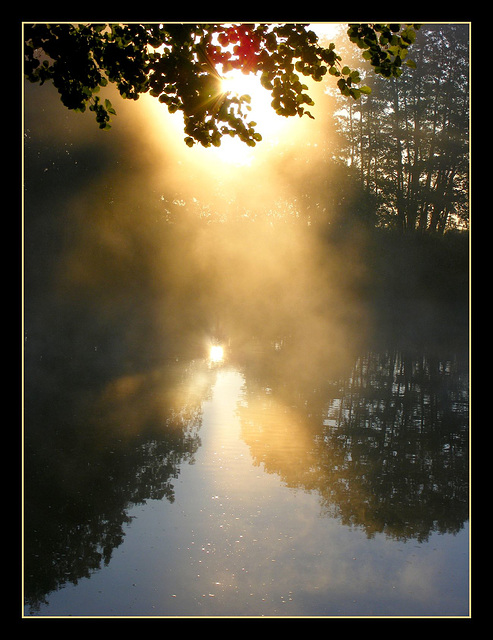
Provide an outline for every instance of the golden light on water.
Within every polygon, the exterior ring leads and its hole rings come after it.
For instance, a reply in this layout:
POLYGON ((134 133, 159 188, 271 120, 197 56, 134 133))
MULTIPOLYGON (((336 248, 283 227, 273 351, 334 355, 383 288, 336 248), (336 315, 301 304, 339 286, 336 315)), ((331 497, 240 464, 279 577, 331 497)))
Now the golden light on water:
POLYGON ((222 346, 218 345, 212 345, 210 349, 209 358, 209 359, 211 363, 219 363, 223 361, 224 357, 224 350, 222 346))

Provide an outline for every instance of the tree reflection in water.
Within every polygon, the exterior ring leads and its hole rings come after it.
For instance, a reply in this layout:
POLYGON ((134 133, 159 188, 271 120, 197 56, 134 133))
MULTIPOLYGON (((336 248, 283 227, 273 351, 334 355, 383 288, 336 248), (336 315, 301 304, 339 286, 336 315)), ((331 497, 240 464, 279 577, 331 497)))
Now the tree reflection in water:
POLYGON ((320 459, 325 454, 324 485, 320 492, 324 508, 330 512, 336 512, 343 523, 363 526, 369 536, 381 531, 398 539, 416 538, 420 541, 426 540, 431 532, 457 533, 468 518, 468 413, 467 380, 462 377, 456 362, 414 357, 396 353, 368 354, 359 360, 351 376, 341 389, 341 399, 330 402, 323 439, 319 443, 320 459))
POLYGON ((468 519, 468 425, 468 389, 467 366, 457 358, 447 360, 392 351, 380 354, 371 352, 358 359, 350 376, 335 382, 329 381, 296 398, 286 381, 259 382, 255 389, 251 384, 247 405, 241 409, 243 437, 250 447, 254 460, 268 472, 278 474, 287 486, 315 492, 319 495, 323 513, 339 519, 344 525, 362 527, 370 538, 380 531, 395 539, 425 541, 432 532, 456 534, 468 519))
POLYGON ((174 483, 182 464, 192 461, 200 444, 201 404, 213 382, 213 373, 195 363, 172 363, 150 373, 123 376, 105 385, 102 392, 96 385, 71 384, 61 379, 46 394, 28 395, 26 403, 26 423, 29 427, 25 448, 25 597, 32 611, 36 611, 49 593, 68 583, 75 583, 109 563, 113 550, 123 542, 125 525, 130 522, 127 512, 130 507, 154 499, 174 500, 174 483))
MULTIPOLYGON (((371 352, 359 357, 349 374, 336 376, 322 365, 315 370, 286 373, 285 363, 293 363, 289 341, 281 341, 261 349, 245 349, 240 359, 227 363, 244 375, 246 395, 238 408, 242 437, 250 449, 253 462, 291 488, 312 492, 319 497, 322 515, 339 520, 345 526, 363 528, 369 538, 380 532, 394 539, 425 541, 432 532, 455 534, 468 519, 468 383, 466 362, 458 357, 446 359, 397 351, 371 352)), ((205 361, 185 359, 145 372, 134 371, 105 382, 61 377, 45 386, 38 378, 35 397, 26 394, 25 496, 25 594, 31 612, 37 612, 49 593, 89 576, 110 562, 113 550, 123 543, 129 508, 152 499, 174 501, 174 483, 184 463, 192 462, 199 445, 203 403, 210 395, 218 370, 205 361)))

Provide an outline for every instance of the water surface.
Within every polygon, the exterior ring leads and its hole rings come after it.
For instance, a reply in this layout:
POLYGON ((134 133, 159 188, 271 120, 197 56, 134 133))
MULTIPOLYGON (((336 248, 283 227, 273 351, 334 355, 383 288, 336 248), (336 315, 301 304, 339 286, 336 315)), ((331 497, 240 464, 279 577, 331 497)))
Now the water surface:
MULTIPOLYGON (((28 478, 28 521, 26 582, 30 615, 52 616, 468 616, 468 526, 467 381, 460 360, 405 359, 397 353, 367 354, 356 362, 347 379, 315 381, 294 393, 292 383, 270 376, 270 384, 254 374, 252 361, 210 363, 206 358, 171 362, 137 379, 121 379, 108 386, 93 407, 95 421, 84 432, 46 442, 48 459, 41 474, 39 460, 45 453, 37 450, 27 469, 42 475, 39 486, 28 478)), ((282 347, 275 343, 262 352, 252 347, 248 354, 274 361, 282 356, 282 347)))

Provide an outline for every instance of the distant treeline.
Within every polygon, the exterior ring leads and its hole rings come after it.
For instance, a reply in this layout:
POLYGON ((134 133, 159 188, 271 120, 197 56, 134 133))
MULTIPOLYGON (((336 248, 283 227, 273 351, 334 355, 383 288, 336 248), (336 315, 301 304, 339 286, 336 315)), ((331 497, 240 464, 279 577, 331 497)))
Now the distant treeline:
POLYGON ((415 229, 442 232, 452 228, 463 228, 468 226, 469 148, 469 32, 467 24, 434 24, 423 25, 413 46, 411 55, 417 69, 406 69, 397 81, 387 81, 377 77, 368 78, 372 87, 371 95, 362 96, 359 101, 340 106, 337 117, 342 140, 339 157, 349 166, 359 171, 361 181, 376 200, 379 225, 409 230, 415 229))
POLYGON ((297 167, 298 197, 311 219, 337 218, 337 223, 353 224, 355 220, 366 225, 406 232, 414 231, 443 234, 452 229, 469 229, 469 32, 467 24, 437 24, 422 26, 410 54, 417 69, 406 68, 400 78, 391 80, 373 77, 369 66, 365 69, 359 59, 359 52, 341 42, 344 57, 360 67, 360 74, 372 89, 370 95, 363 95, 356 101, 343 102, 336 94, 328 92, 317 98, 325 114, 317 120, 322 129, 317 145, 320 155, 319 163, 307 162, 301 146, 294 147, 283 161, 297 167))

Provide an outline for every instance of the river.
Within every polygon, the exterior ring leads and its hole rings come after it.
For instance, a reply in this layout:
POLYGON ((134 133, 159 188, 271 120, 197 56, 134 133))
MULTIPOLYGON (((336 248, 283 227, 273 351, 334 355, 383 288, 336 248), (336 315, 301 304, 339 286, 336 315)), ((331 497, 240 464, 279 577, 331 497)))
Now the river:
MULTIPOLYGON (((71 435, 43 432, 44 449, 38 441, 28 468, 36 462, 34 477, 29 476, 28 557, 26 584, 30 598, 29 615, 60 616, 465 616, 469 606, 468 463, 467 374, 458 360, 403 359, 400 353, 366 354, 345 379, 317 381, 294 394, 292 381, 255 376, 252 358, 265 359, 267 353, 254 344, 240 366, 226 352, 223 361, 176 360, 145 375, 117 380, 86 408, 86 422, 71 427, 71 435)), ((270 365, 284 348, 275 343, 267 354, 270 365)), ((72 400, 69 415, 80 405, 72 400)))

